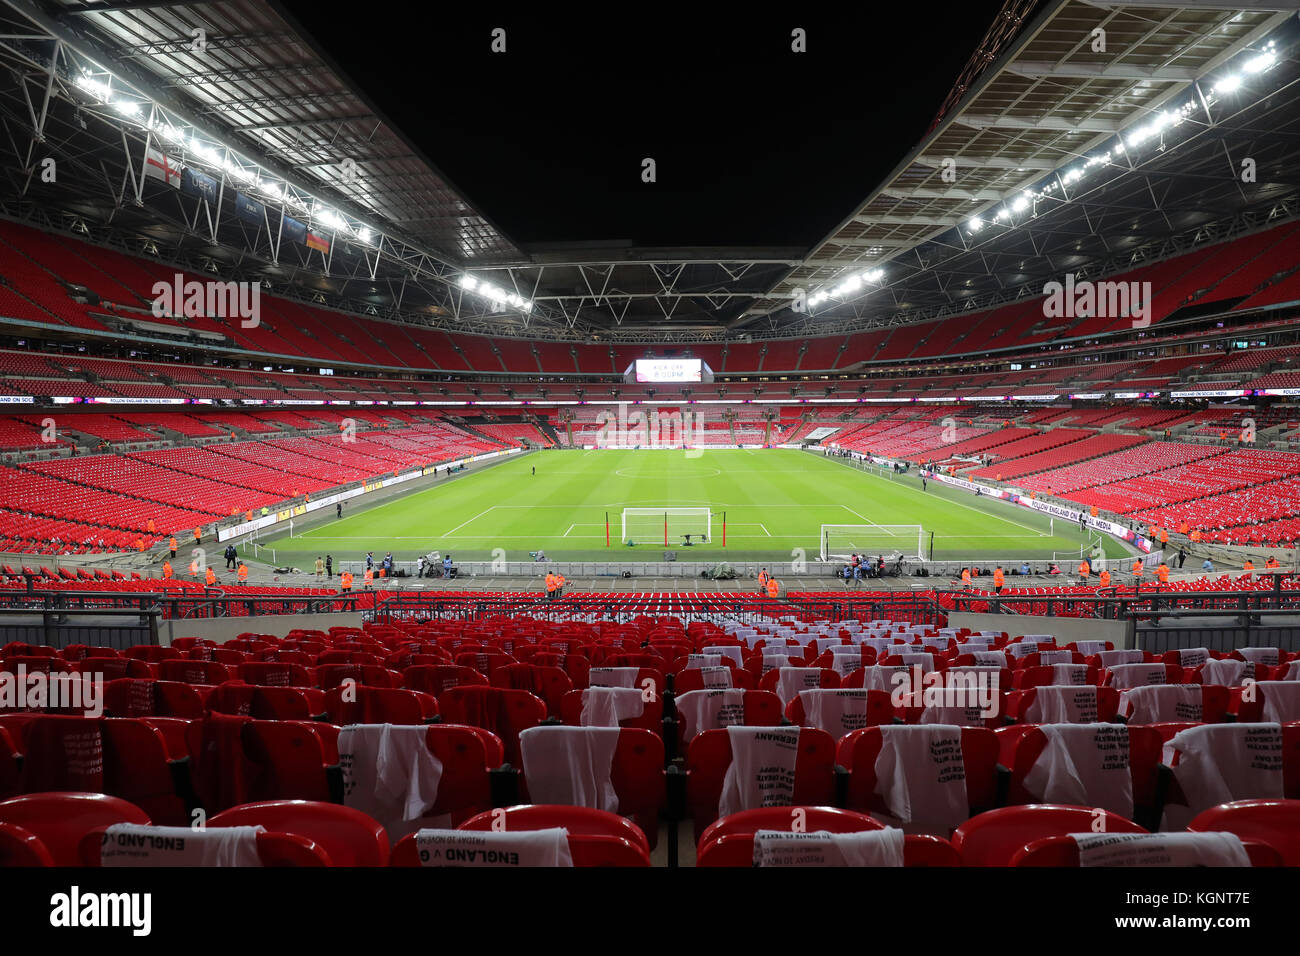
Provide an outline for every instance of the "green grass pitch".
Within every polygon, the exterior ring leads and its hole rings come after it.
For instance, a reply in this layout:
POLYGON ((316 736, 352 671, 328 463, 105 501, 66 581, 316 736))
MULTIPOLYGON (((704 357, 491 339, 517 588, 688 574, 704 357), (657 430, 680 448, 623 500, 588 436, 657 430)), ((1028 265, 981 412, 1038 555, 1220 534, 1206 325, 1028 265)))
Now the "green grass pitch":
MULTIPOLYGON (((684 548, 679 537, 669 544, 681 560, 790 560, 793 549, 803 548, 809 560, 817 559, 821 524, 923 525, 927 552, 932 531, 935 559, 1051 558, 1054 553, 1077 552, 1090 537, 1072 524, 1057 519, 1051 534, 1047 516, 930 482, 926 492, 916 474, 886 477, 816 453, 781 449, 692 451, 677 450, 552 450, 523 455, 375 506, 356 504, 337 520, 331 507, 324 521, 265 544, 275 549, 276 561, 310 568, 317 555, 332 554, 337 562, 390 551, 403 561, 435 549, 460 561, 491 559, 496 548, 510 561, 528 561, 528 553, 542 548, 553 561, 660 560, 664 549, 660 523, 632 548, 619 540, 624 507, 709 507, 713 514, 713 537, 707 542, 684 548), (610 521, 610 547, 606 548, 605 515, 610 521), (722 515, 726 514, 726 546, 722 545, 722 515)), ((1106 539, 1107 557, 1126 554, 1119 543, 1106 539)), ((915 550, 915 534, 898 549, 915 550)))

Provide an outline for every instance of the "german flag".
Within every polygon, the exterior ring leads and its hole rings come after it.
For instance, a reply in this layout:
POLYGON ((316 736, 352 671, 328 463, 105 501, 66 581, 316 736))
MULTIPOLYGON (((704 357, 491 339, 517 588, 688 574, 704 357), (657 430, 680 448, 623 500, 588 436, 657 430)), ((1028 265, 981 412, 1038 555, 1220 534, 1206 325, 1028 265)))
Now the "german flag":
POLYGON ((310 231, 307 234, 306 245, 310 248, 328 254, 330 250, 330 241, 310 231))

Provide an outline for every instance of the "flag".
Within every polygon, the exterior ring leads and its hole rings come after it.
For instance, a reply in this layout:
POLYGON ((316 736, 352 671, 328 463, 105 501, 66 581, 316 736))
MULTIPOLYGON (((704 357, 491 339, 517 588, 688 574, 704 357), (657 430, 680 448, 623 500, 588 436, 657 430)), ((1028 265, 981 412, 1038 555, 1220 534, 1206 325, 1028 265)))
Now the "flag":
POLYGON ((306 243, 306 228, 304 223, 285 215, 282 219, 282 236, 297 242, 302 243, 306 243))
POLYGON ((330 249, 330 241, 312 232, 307 233, 306 245, 310 248, 328 254, 330 249))
POLYGON ((236 192, 235 205, 235 211, 238 218, 255 225, 262 225, 265 221, 265 208, 264 204, 241 193, 236 192))
POLYGON ((215 178, 190 167, 183 169, 183 174, 180 187, 183 193, 194 196, 212 204, 217 203, 218 191, 218 183, 215 178))
POLYGON ((144 172, 146 176, 164 181, 168 185, 176 188, 180 188, 182 177, 182 169, 181 165, 162 152, 149 147, 146 151, 146 159, 144 172))

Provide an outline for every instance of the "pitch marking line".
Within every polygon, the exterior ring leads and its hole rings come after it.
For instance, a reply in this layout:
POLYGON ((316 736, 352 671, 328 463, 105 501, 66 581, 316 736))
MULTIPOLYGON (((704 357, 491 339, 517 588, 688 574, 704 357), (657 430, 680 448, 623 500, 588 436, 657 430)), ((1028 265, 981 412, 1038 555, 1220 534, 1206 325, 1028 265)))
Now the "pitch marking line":
POLYGON ((498 507, 496 506, 491 506, 457 526, 441 535, 443 537, 454 535, 457 531, 487 514, 498 507))
MULTIPOLYGON (((860 514, 860 513, 841 504, 840 507, 863 520, 874 527, 883 529, 883 526, 882 526, 860 514)), ((896 536, 891 532, 886 532, 891 536, 896 536)))

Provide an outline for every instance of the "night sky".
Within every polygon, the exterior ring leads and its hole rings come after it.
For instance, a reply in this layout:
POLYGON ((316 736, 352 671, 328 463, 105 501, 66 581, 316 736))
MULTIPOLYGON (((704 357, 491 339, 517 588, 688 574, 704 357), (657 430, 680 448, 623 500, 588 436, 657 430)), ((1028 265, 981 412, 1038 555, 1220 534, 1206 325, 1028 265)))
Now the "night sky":
POLYGON ((724 14, 700 5, 624 4, 550 9, 546 16, 437 4, 368 3, 375 16, 328 17, 302 0, 279 3, 381 114, 490 220, 526 249, 552 243, 626 240, 642 246, 810 247, 842 221, 920 140, 1002 4, 997 0, 971 0, 938 8, 920 3, 847 11, 728 5, 724 14), (791 52, 791 30, 805 29, 808 53, 791 52), (492 28, 506 29, 506 54, 490 49, 492 28), (641 182, 642 159, 656 161, 657 183, 641 182))

